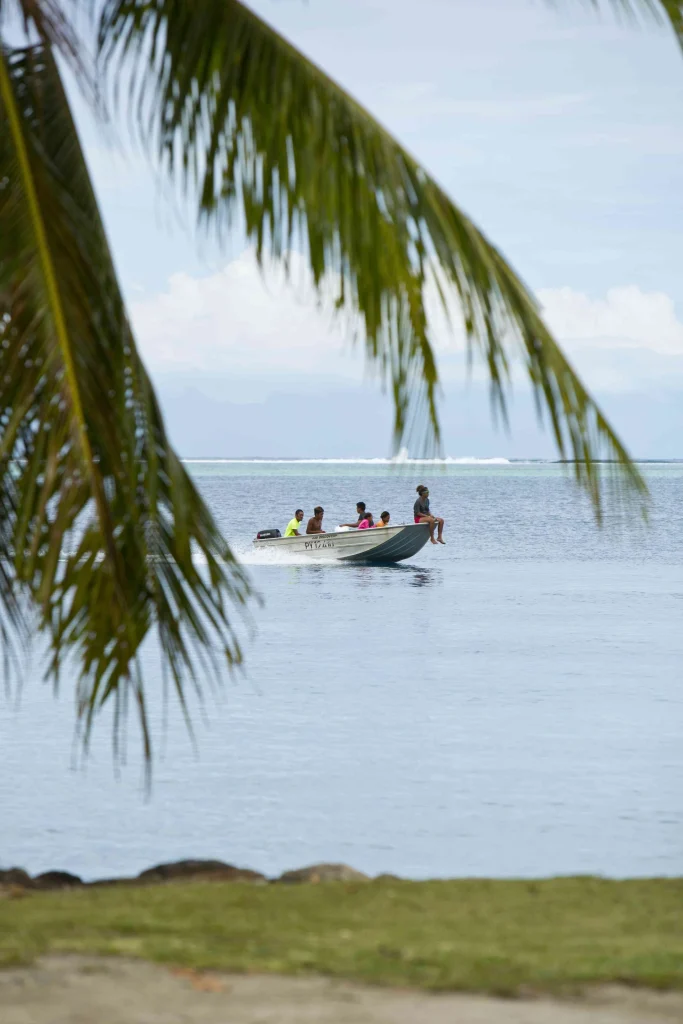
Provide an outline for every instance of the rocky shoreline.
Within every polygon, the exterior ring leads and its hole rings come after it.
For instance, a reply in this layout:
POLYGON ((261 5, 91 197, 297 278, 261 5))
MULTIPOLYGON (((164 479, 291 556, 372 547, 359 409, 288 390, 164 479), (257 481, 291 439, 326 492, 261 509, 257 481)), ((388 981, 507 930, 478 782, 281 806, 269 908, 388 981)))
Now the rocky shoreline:
POLYGON ((133 877, 108 878, 89 881, 67 871, 52 870, 33 876, 20 867, 0 869, 0 889, 39 891, 49 891, 118 886, 147 886, 186 881, 247 883, 256 885, 279 884, 315 883, 335 881, 348 882, 362 882, 371 880, 369 876, 344 864, 318 864, 288 871, 277 877, 270 878, 259 872, 239 867, 217 860, 183 860, 154 866, 133 877))

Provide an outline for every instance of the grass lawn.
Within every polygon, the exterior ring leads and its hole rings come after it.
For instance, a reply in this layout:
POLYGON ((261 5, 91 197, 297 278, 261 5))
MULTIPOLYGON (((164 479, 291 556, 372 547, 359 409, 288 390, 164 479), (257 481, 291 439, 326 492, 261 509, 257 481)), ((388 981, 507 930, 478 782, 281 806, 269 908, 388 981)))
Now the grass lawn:
POLYGON ((621 982, 635 985, 683 989, 683 880, 654 879, 617 882, 585 877, 536 881, 468 881, 343 883, 255 886, 225 883, 179 883, 146 887, 94 888, 0 900, 0 966, 28 962, 44 952, 68 952, 126 955, 186 967, 242 972, 317 973, 365 982, 437 989, 460 989, 510 994, 526 989, 560 992, 593 983, 621 982))

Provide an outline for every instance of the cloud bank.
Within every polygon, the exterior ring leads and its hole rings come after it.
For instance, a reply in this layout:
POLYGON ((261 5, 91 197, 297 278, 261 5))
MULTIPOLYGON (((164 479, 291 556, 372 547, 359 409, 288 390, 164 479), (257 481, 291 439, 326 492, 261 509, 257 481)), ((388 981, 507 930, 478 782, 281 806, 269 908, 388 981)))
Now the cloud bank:
MULTIPOLYGON (((145 296, 132 303, 132 318, 143 356, 153 373, 192 375, 194 379, 219 375, 246 378, 306 383, 318 378, 357 381, 363 377, 362 353, 351 353, 344 326, 327 308, 317 305, 301 259, 293 253, 290 285, 279 270, 261 274, 251 251, 246 251, 219 271, 199 278, 183 272, 172 275, 165 290, 145 296)), ((669 385, 678 378, 683 383, 683 326, 671 298, 662 292, 647 292, 632 284, 612 288, 600 298, 569 288, 544 289, 537 294, 547 322, 590 386, 617 391, 642 389, 643 383, 669 385)), ((465 349, 462 328, 449 329, 433 300, 433 340, 441 359, 444 380, 463 377, 462 359, 452 359, 465 349)))
POLYGON ((639 349, 660 354, 683 356, 683 324, 677 317, 672 299, 662 292, 645 292, 635 285, 610 288, 604 298, 593 299, 570 288, 540 290, 538 294, 546 320, 556 336, 571 350, 590 348, 639 349))

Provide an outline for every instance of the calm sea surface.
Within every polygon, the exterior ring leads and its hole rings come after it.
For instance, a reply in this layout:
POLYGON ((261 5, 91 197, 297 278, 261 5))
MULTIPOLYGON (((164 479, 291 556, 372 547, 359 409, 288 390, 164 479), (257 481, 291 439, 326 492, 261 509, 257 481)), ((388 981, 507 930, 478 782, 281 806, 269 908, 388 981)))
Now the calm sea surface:
POLYGON ((529 876, 587 872, 613 876, 683 874, 683 465, 644 466, 653 501, 650 527, 626 529, 618 516, 597 531, 588 508, 560 467, 548 465, 458 465, 399 468, 374 464, 230 464, 205 462, 189 467, 223 528, 247 562, 265 607, 253 609, 258 635, 247 643, 247 671, 195 712, 196 754, 176 708, 171 707, 163 740, 160 666, 153 643, 143 658, 158 750, 151 798, 145 799, 136 730, 130 727, 128 762, 117 776, 112 765, 109 721, 100 721, 86 768, 74 761, 72 691, 66 678, 57 701, 35 671, 17 702, 0 697, 0 867, 18 863, 33 871, 64 867, 89 877, 136 872, 156 862, 184 857, 216 857, 271 873, 321 860, 344 861, 371 873, 386 871, 411 876, 529 876), (395 522, 410 521, 415 484, 429 483, 433 509, 447 518, 447 548, 426 547, 413 561, 394 567, 269 564, 250 554, 250 540, 258 528, 284 526, 296 508, 324 504, 328 525, 353 519, 355 500, 364 499, 376 514, 388 508, 395 522))

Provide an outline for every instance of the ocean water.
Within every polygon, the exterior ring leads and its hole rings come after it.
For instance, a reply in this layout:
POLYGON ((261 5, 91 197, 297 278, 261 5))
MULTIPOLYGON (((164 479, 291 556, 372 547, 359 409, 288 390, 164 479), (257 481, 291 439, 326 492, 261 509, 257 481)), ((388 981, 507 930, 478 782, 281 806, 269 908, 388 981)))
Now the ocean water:
POLYGON ((160 664, 154 643, 143 654, 156 746, 152 792, 146 797, 136 728, 130 724, 127 765, 114 771, 107 717, 97 726, 89 761, 83 766, 73 741, 73 694, 67 678, 56 700, 35 666, 17 700, 0 700, 1 798, 0 865, 21 864, 33 872, 63 867, 90 878, 138 871, 156 862, 187 857, 216 857, 271 873, 318 861, 344 861, 367 872, 423 877, 471 875, 501 877, 594 873, 615 877, 683 874, 683 465, 645 465, 652 501, 649 526, 612 511, 601 531, 562 466, 537 464, 399 465, 375 463, 232 463, 204 461, 189 466, 223 529, 245 561, 265 604, 252 610, 256 635, 246 640, 247 669, 193 711, 196 750, 174 705, 163 727, 160 664), (391 567, 294 564, 254 557, 250 541, 259 527, 284 526, 296 508, 324 504, 328 527, 353 518, 356 500, 364 499, 375 514, 389 508, 394 522, 409 521, 417 482, 430 485, 432 508, 446 518, 447 548, 428 546, 410 562, 391 567))

